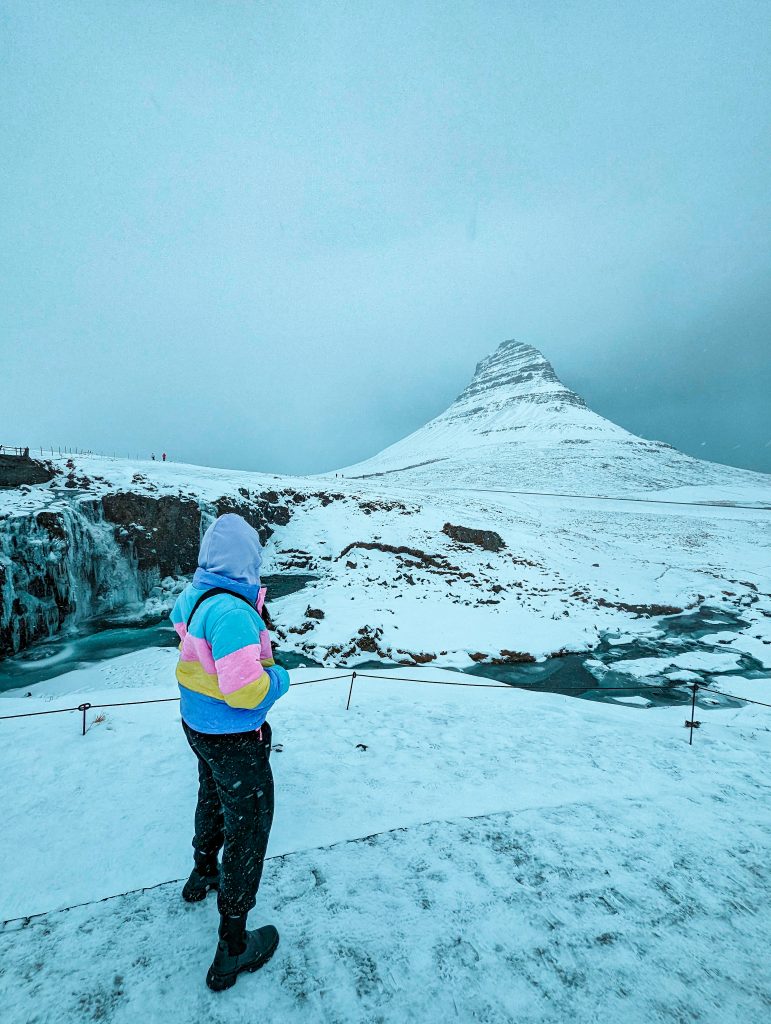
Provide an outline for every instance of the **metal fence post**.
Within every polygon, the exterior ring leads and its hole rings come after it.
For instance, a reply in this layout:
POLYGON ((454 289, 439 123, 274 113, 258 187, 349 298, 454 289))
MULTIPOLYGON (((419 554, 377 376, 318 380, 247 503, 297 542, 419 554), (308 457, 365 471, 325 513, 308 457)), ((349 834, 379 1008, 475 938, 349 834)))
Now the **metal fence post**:
POLYGON ((691 715, 690 720, 685 721, 686 726, 690 728, 689 745, 693 745, 693 734, 694 728, 698 727, 700 723, 695 721, 695 715, 696 697, 699 685, 698 683, 692 683, 692 694, 691 715))
POLYGON ((353 687, 354 683, 357 673, 354 671, 352 672, 351 681, 346 708, 346 711, 349 710, 351 701, 353 687))
POLYGON ((78 710, 82 712, 82 735, 85 736, 86 730, 86 714, 87 710, 91 708, 92 705, 89 703, 84 703, 78 706, 78 710))

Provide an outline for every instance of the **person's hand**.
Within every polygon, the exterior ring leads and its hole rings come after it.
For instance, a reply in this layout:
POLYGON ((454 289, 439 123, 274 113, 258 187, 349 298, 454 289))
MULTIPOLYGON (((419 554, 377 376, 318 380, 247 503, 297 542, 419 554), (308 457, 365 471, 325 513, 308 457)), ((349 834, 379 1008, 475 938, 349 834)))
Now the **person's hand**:
POLYGON ((290 679, 288 671, 280 666, 274 666, 276 667, 270 671, 276 672, 278 678, 279 690, 278 696, 280 697, 286 694, 290 686, 290 679))

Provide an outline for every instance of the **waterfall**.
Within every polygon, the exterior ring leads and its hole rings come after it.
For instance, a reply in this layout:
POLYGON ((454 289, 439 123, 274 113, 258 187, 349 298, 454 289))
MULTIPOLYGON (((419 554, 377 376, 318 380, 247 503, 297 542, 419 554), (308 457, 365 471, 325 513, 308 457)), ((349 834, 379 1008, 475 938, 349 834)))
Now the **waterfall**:
POLYGON ((113 525, 105 521, 101 503, 95 498, 63 499, 54 500, 43 510, 10 515, 0 521, 0 657, 13 654, 32 643, 91 617, 142 601, 151 582, 140 572, 131 546, 118 543, 113 525))

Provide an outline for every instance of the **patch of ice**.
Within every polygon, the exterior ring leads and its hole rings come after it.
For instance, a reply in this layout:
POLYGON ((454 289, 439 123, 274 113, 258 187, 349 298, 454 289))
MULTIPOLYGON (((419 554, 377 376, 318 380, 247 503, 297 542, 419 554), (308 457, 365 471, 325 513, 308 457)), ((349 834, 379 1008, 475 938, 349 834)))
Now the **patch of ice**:
POLYGON ((612 669, 627 675, 642 679, 650 677, 663 675, 666 668, 674 662, 670 656, 665 658, 647 657, 643 658, 620 660, 612 663, 612 669))
POLYGON ((700 670, 708 672, 722 672, 738 667, 740 656, 734 653, 692 650, 678 655, 671 659, 671 663, 675 666, 692 670, 700 670))
POLYGON ((681 669, 666 673, 666 678, 673 682, 683 682, 687 683, 694 682, 699 682, 702 680, 702 676, 695 672, 685 669, 681 669))

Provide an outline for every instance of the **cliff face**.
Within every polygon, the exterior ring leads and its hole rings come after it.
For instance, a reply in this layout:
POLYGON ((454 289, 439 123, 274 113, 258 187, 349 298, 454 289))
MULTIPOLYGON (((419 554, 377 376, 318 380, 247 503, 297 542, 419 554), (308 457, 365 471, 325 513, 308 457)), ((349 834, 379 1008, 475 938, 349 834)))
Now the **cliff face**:
POLYGON ((9 455, 0 453, 0 488, 13 488, 28 485, 34 485, 48 482, 54 478, 54 470, 50 464, 32 459, 28 456, 9 455))
POLYGON ((112 527, 105 522, 99 500, 82 499, 75 504, 58 502, 34 514, 8 517, 0 522, 0 656, 12 655, 36 640, 52 635, 68 624, 142 600, 144 593, 136 561, 129 549, 117 543, 112 527))
POLYGON ((276 525, 286 525, 291 517, 291 506, 275 492, 252 493, 242 488, 237 496, 225 495, 210 502, 187 496, 124 490, 91 496, 75 495, 70 499, 60 496, 44 509, 0 519, 0 657, 16 653, 30 644, 86 619, 140 603, 164 577, 192 574, 196 566, 201 534, 215 517, 226 512, 238 512, 257 529, 265 543, 276 525))

